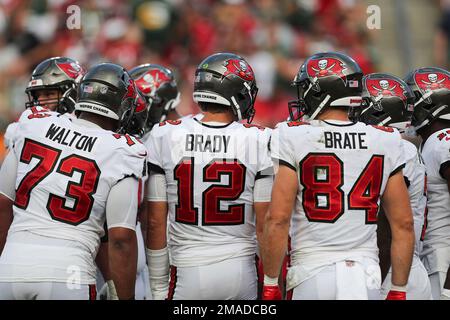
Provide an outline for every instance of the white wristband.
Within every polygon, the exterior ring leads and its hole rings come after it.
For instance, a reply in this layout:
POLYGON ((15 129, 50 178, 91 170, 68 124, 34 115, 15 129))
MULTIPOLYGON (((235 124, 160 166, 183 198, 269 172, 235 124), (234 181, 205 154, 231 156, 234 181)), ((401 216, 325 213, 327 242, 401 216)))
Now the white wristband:
POLYGON ((443 289, 441 293, 440 300, 450 300, 450 289, 443 289))
POLYGON ((407 285, 402 286, 398 286, 393 284, 391 284, 391 289, 392 291, 405 292, 407 291, 407 285))
POLYGON ((159 250, 154 250, 146 249, 146 255, 148 264, 148 268, 151 288, 154 301, 155 300, 160 300, 164 299, 167 295, 169 284, 169 253, 167 247, 159 250))
POLYGON ((113 280, 109 280, 106 282, 107 286, 107 300, 119 300, 116 290, 115 285, 113 280))
POLYGON ((278 278, 273 278, 266 275, 264 275, 264 285, 269 286, 274 286, 278 285, 278 278))

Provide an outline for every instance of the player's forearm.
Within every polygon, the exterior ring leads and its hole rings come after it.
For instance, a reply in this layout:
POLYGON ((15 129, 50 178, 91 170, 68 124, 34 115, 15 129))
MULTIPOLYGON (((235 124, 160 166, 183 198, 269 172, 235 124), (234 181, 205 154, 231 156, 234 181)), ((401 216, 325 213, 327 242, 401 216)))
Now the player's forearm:
POLYGON ((403 286, 407 284, 414 251, 414 222, 408 192, 402 172, 400 171, 390 177, 386 186, 382 201, 386 216, 389 222, 392 237, 391 244, 392 285, 403 286))
POLYGON ((147 242, 146 247, 153 250, 157 250, 165 248, 167 245, 166 231, 166 227, 156 226, 149 226, 147 232, 147 242))
POLYGON ((119 299, 134 299, 137 263, 137 241, 135 232, 132 229, 117 237, 110 231, 109 245, 108 249, 110 273, 111 273, 111 278, 114 282, 117 293, 119 299))
POLYGON ((165 248, 167 245, 167 239, 166 235, 167 231, 167 202, 153 202, 148 202, 147 221, 147 236, 146 247, 153 250, 157 250, 165 248))
POLYGON ((167 297, 169 278, 169 254, 167 246, 167 202, 163 201, 148 201, 147 220, 147 234, 146 253, 150 278, 150 282, 152 290, 153 299, 160 300, 167 297))
POLYGON ((287 248, 289 225, 289 223, 285 221, 277 221, 273 219, 269 215, 265 223, 261 249, 264 272, 268 277, 274 278, 278 277, 281 269, 282 264, 287 248))
POLYGON ((140 228, 143 236, 144 244, 148 243, 147 242, 147 203, 148 202, 144 201, 139 209, 138 216, 138 220, 140 223, 140 228))
POLYGON ((109 268, 108 259, 109 261, 108 254, 108 242, 101 242, 100 245, 95 261, 105 281, 105 282, 111 279, 111 276, 109 268))
POLYGON ((413 256, 414 248, 414 232, 413 223, 406 222, 400 227, 394 229, 392 233, 391 253, 392 275, 392 284, 402 286, 407 284, 413 256))
POLYGON ((258 243, 261 245, 263 237, 265 216, 268 212, 270 202, 255 202, 254 204, 254 208, 256 219, 256 234, 258 243))

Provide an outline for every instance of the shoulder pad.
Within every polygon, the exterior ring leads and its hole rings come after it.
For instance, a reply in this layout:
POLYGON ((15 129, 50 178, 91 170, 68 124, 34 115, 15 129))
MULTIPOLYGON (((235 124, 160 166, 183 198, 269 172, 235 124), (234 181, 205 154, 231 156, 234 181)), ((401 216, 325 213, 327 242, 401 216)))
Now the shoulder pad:
POLYGON ((450 139, 450 129, 448 130, 447 130, 438 134, 437 137, 439 140, 440 141, 444 140, 445 138, 445 141, 449 141, 450 139))
POLYGON ((287 126, 290 127, 295 127, 303 125, 310 125, 310 123, 301 121, 289 121, 291 122, 287 122, 287 126))
POLYGON ((245 123, 242 125, 246 128, 256 128, 262 131, 264 131, 266 128, 262 126, 254 124, 246 123, 245 123))
POLYGON ((129 146, 132 146, 138 143, 139 144, 143 144, 141 140, 131 135, 127 134, 120 134, 116 133, 112 136, 116 139, 123 139, 125 143, 129 146))
POLYGON ((387 132, 392 133, 395 131, 394 128, 384 126, 372 125, 371 126, 379 130, 387 132))
POLYGON ((164 121, 159 123, 160 128, 161 126, 165 126, 166 124, 177 125, 181 124, 182 120, 166 120, 164 121))
POLYGON ((40 118, 50 117, 50 116, 55 113, 53 112, 48 109, 42 107, 36 106, 37 107, 33 107, 29 108, 22 112, 21 116, 19 118, 18 122, 31 119, 40 118))

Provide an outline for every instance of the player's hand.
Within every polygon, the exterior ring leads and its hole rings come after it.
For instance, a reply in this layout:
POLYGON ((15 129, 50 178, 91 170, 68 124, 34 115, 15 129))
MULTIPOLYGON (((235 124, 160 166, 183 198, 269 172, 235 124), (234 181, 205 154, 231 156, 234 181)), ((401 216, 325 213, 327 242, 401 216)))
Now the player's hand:
POLYGON ((402 291, 400 291, 390 290, 386 298, 386 300, 406 300, 406 292, 402 291))
POLYGON ((262 291, 262 300, 280 300, 282 299, 282 295, 280 289, 278 285, 264 285, 262 291))
POLYGON ((118 298, 114 283, 112 280, 108 280, 108 282, 107 280, 99 291, 98 294, 100 300, 118 300, 118 298))

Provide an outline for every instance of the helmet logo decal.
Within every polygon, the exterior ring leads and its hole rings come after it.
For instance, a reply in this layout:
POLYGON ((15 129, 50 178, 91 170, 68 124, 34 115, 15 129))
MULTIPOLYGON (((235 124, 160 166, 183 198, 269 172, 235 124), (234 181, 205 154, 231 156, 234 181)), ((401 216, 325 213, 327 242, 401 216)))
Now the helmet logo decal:
POLYGON ((229 59, 224 62, 224 66, 226 70, 223 75, 224 78, 231 74, 233 74, 237 76, 246 81, 253 81, 255 77, 252 69, 244 60, 238 59, 229 59))
POLYGON ((129 79, 128 82, 127 91, 124 96, 123 99, 124 100, 128 98, 136 99, 136 93, 134 81, 131 79, 129 79))
POLYGON ((56 63, 56 64, 60 70, 61 70, 69 77, 73 79, 77 79, 82 71, 81 67, 77 64, 73 62, 59 62, 61 63, 56 63))
POLYGON ((145 73, 135 80, 136 84, 143 94, 155 95, 156 90, 164 84, 171 81, 171 78, 163 72, 155 69, 145 73))
POLYGON ((386 96, 393 96, 398 97, 403 100, 406 100, 406 90, 403 85, 394 79, 384 78, 386 79, 366 79, 366 87, 369 92, 371 96, 375 97, 386 96))
POLYGON ((136 107, 135 112, 139 113, 140 112, 144 111, 145 110, 147 105, 146 104, 143 98, 139 95, 138 96, 136 103, 136 107))
POLYGON ((346 84, 346 77, 343 72, 346 68, 345 64, 341 61, 335 58, 320 58, 318 59, 312 59, 308 61, 307 66, 307 72, 308 76, 312 79, 313 84, 315 84, 319 78, 334 75, 340 77, 346 84))
POLYGON ((414 74, 414 79, 418 87, 425 92, 437 90, 442 88, 446 88, 450 89, 450 80, 448 76, 440 72, 424 72, 422 73, 418 72, 414 74))

